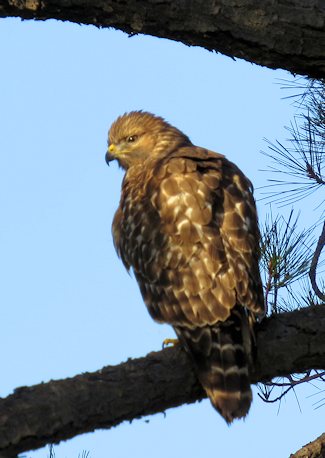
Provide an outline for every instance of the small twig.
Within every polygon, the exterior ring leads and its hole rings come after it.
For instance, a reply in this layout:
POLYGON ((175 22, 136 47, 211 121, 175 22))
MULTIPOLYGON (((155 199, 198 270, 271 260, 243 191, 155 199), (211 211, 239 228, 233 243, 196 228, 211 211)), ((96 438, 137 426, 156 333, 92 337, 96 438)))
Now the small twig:
POLYGON ((282 398, 294 387, 290 385, 290 386, 277 397, 273 399, 270 399, 259 393, 258 394, 258 395, 264 402, 269 403, 274 403, 282 399, 282 398))
POLYGON ((325 223, 324 221, 322 232, 318 240, 318 241, 312 260, 309 272, 309 275, 312 287, 314 291, 318 298, 325 302, 325 294, 321 292, 319 288, 318 287, 316 279, 316 273, 318 261, 325 243, 325 223))
POLYGON ((310 383, 312 380, 319 379, 323 380, 323 378, 325 375, 325 371, 320 372, 320 373, 316 371, 316 374, 310 375, 311 371, 310 370, 301 378, 295 380, 292 375, 288 375, 286 378, 289 382, 276 382, 272 381, 263 383, 266 389, 263 394, 258 393, 258 395, 264 402, 269 403, 274 403, 282 399, 290 390, 294 390, 295 387, 303 383, 310 383), (270 400, 270 391, 268 394, 267 389, 271 388, 271 391, 275 387, 286 388, 280 395, 270 400))
POLYGON ((269 294, 272 288, 272 274, 271 261, 269 262, 268 277, 265 289, 265 298, 266 316, 268 313, 269 309, 269 305, 268 301, 269 297, 269 294))

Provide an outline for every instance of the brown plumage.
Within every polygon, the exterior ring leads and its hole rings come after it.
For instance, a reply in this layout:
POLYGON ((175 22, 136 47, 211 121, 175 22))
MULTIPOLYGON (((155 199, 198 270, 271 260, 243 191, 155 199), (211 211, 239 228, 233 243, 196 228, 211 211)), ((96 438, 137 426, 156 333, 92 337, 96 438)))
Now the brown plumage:
POLYGON ((236 166, 221 155, 193 145, 187 136, 158 117, 139 111, 123 115, 114 122, 109 133, 109 147, 106 157, 107 163, 115 159, 126 171, 122 186, 121 200, 113 222, 112 229, 115 247, 127 269, 132 267, 150 314, 156 321, 171 324, 180 340, 191 356, 200 381, 214 406, 228 422, 246 415, 250 407, 252 396, 249 378, 249 371, 252 360, 252 325, 256 317, 264 315, 264 299, 258 264, 259 252, 259 233, 251 183, 236 166))

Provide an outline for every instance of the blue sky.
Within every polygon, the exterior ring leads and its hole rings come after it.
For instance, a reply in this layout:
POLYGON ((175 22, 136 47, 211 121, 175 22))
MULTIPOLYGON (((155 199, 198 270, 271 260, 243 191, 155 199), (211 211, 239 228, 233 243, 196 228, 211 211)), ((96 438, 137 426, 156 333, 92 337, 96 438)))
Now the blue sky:
MULTIPOLYGON (((134 279, 126 273, 113 248, 110 230, 113 215, 118 203, 122 173, 115 164, 108 168, 104 160, 108 127, 119 114, 135 109, 144 109, 164 117, 187 134, 193 142, 224 154, 240 166, 257 187, 265 184, 267 176, 259 171, 268 164, 259 151, 268 149, 263 138, 284 140, 288 135, 283 126, 289 123, 296 111, 284 97, 277 80, 292 78, 287 72, 270 70, 204 50, 157 38, 137 36, 130 38, 120 32, 53 21, 37 22, 7 19, 0 22, 1 87, 0 100, 1 151, 0 188, 1 219, 0 224, 0 293, 2 330, 0 334, 1 370, 0 396, 6 396, 16 387, 75 375, 84 371, 91 371, 160 349, 163 339, 174 334, 170 328, 155 324, 148 315, 134 279)), ((76 458, 83 449, 89 450, 92 458, 111 456, 117 458, 169 457, 202 455, 253 458, 285 457, 323 432, 323 410, 315 410, 306 395, 314 392, 303 387, 298 393, 302 414, 293 395, 285 398, 278 413, 278 405, 265 405, 255 393, 253 406, 247 419, 228 427, 207 401, 166 411, 166 416, 161 414, 121 425, 111 430, 86 434, 56 447, 56 457, 76 458)), ((31 458, 47 457, 47 448, 26 454, 31 458)), ((258 205, 262 222, 267 209, 261 201, 258 205)), ((314 217, 305 207, 305 219, 314 217)))

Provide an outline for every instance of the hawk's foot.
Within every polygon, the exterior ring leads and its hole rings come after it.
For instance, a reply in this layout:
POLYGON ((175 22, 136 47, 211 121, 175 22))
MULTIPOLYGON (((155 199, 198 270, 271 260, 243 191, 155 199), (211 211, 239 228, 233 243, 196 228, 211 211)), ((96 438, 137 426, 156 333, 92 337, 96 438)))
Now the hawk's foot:
POLYGON ((180 341, 178 339, 166 338, 168 339, 164 339, 162 346, 163 349, 168 346, 173 346, 180 345, 180 341))

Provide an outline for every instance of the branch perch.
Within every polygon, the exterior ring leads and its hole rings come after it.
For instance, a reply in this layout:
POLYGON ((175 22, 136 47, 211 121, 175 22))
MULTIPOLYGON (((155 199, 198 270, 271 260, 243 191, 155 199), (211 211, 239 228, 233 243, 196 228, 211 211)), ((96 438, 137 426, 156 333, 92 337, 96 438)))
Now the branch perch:
POLYGON ((289 2, 281 0, 222 0, 192 0, 188 2, 181 0, 97 0, 90 1, 77 0, 0 0, 0 17, 16 16, 25 19, 36 19, 40 20, 55 19, 118 29, 133 35, 140 33, 179 41, 187 45, 193 45, 216 51, 232 57, 241 58, 271 68, 283 68, 291 72, 318 78, 325 78, 325 6, 323 0, 315 0, 309 1, 293 0, 289 2))
POLYGON ((316 439, 303 447, 298 451, 295 453, 290 455, 290 458, 324 458, 325 456, 325 433, 324 433, 316 439))
MULTIPOLYGON (((52 381, 29 387, 17 388, 13 394, 4 399, 0 399, 0 458, 13 458, 19 453, 36 448, 100 428, 109 428, 123 422, 160 412, 187 403, 192 403, 206 396, 197 381, 188 357, 181 348, 174 347, 151 353, 144 358, 130 360, 117 366, 108 366, 94 373, 86 373, 64 380, 52 381)), ((325 369, 325 306, 316 306, 294 312, 276 315, 263 321, 257 332, 258 355, 255 371, 252 375, 252 383, 270 380, 272 377, 307 371, 309 369, 325 369)))

